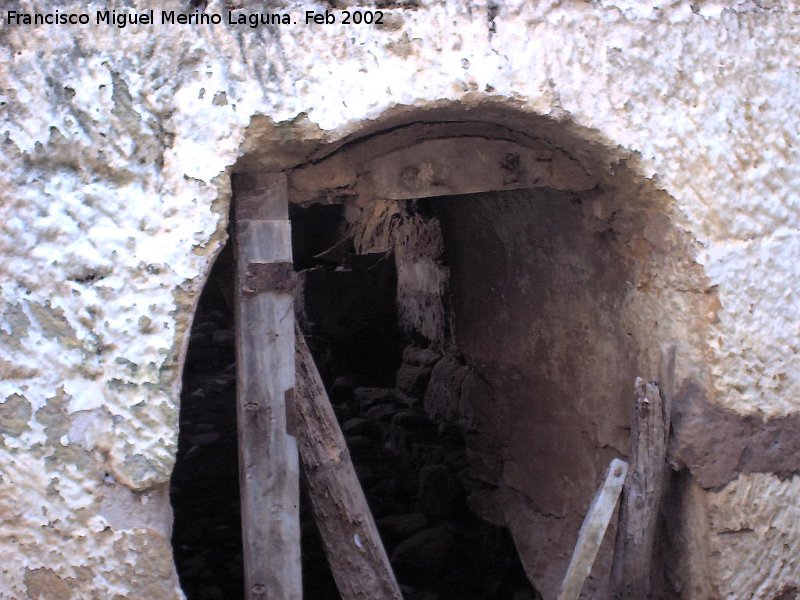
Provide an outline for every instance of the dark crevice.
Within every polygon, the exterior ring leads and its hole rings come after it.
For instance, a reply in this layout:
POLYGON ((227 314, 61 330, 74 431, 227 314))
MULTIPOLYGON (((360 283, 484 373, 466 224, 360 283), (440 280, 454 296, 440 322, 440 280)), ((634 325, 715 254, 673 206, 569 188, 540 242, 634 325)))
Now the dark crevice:
POLYGON ((230 301, 233 263, 229 244, 216 261, 200 299, 193 324, 184 370, 181 398, 179 439, 177 458, 171 481, 171 499, 174 515, 172 543, 175 561, 182 588, 190 600, 222 600, 243 598, 243 575, 237 448, 235 389, 235 363, 233 317, 230 301))

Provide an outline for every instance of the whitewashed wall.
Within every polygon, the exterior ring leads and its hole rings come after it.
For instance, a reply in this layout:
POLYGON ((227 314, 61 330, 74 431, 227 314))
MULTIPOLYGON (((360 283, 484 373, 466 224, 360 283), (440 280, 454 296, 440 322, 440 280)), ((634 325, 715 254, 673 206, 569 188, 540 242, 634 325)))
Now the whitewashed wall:
MULTIPOLYGON (((713 400, 740 413, 774 417, 798 413, 800 246, 800 116, 800 22, 794 2, 503 1, 491 23, 487 4, 448 0, 386 11, 385 26, 303 25, 304 10, 326 10, 322 4, 296 4, 282 9, 300 22, 271 29, 228 26, 0 26, 0 153, 0 517, 0 598, 179 598, 169 543, 170 511, 166 491, 175 451, 181 364, 193 307, 210 263, 225 238, 230 169, 241 155, 258 150, 260 164, 282 168, 318 143, 343 137, 400 105, 423 108, 445 101, 496 102, 550 118, 561 127, 603 145, 675 199, 677 224, 691 233, 719 309, 696 317, 710 328, 702 355, 713 400)), ((684 582, 687 598, 771 598, 789 585, 799 585, 800 532, 794 480, 763 474, 742 476, 719 492, 695 491, 686 518, 704 538, 684 582)), ((18 1, 5 2, 2 10, 84 12, 121 7, 129 2, 18 1)), ((183 9, 179 2, 132 1, 138 10, 183 9)), ((224 12, 221 1, 211 0, 206 12, 224 12)))

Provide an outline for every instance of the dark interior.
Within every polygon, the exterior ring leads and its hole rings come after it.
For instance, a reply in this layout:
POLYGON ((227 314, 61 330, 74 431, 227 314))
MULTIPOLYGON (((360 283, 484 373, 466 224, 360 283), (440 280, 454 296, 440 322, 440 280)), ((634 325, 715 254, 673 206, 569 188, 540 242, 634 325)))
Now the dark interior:
MULTIPOLYGON (((291 206, 294 261, 304 290, 297 298, 298 316, 342 428, 360 480, 406 600, 532 600, 540 597, 526 578, 509 531, 480 519, 467 505, 468 494, 481 484, 472 477, 466 442, 470 432, 446 419, 430 418, 423 405, 432 370, 442 358, 441 352, 401 333, 397 319, 397 274, 393 252, 356 254, 346 234, 341 205, 313 205, 306 208, 291 206)), ((178 457, 172 480, 171 497, 175 516, 173 538, 175 560, 183 589, 190 600, 211 600, 243 597, 243 585, 235 413, 235 367, 232 300, 233 262, 229 244, 216 261, 198 304, 185 367, 181 406, 178 457)), ((305 599, 339 599, 301 481, 301 521, 305 599)), ((429 202, 422 210, 433 211, 429 202)))

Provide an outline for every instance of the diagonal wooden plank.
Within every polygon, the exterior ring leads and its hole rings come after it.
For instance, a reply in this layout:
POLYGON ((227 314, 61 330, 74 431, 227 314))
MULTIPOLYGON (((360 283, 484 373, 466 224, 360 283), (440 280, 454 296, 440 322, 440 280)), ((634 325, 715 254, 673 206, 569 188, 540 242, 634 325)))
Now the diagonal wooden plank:
POLYGON ((298 327, 296 331, 297 373, 296 403, 298 444, 315 517, 336 584, 343 600, 401 600, 401 593, 354 469, 344 438, 316 367, 301 332, 298 327))
POLYGON ((590 574, 592 567, 617 504, 628 470, 627 462, 617 459, 613 459, 610 464, 603 483, 598 490, 595 495, 580 530, 578 540, 560 590, 558 600, 578 600, 586 578, 590 574))

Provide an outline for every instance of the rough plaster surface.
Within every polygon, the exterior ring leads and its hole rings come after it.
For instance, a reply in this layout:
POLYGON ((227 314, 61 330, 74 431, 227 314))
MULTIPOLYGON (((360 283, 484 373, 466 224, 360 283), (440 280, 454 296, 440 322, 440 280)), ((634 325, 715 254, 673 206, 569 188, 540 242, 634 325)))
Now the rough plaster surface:
POLYGON ((760 598, 780 600, 793 597, 800 589, 797 579, 798 561, 800 550, 798 543, 798 525, 794 510, 786 508, 793 506, 800 491, 800 481, 796 475, 783 481, 772 474, 744 474, 717 492, 708 492, 688 476, 676 485, 683 506, 682 517, 674 523, 669 533, 675 539, 671 542, 687 549, 673 566, 672 577, 682 598, 722 598, 739 599, 760 598))
MULTIPOLYGON (((792 2, 505 2, 495 12, 482 3, 451 0, 391 11, 384 27, 294 26, 258 29, 196 26, 110 27, 83 26, 0 27, 0 106, 3 168, 0 172, 0 407, 0 529, 0 598, 178 598, 165 526, 170 512, 157 491, 167 482, 174 458, 180 366, 194 303, 210 264, 225 237, 231 165, 283 167, 299 162, 322 142, 337 140, 385 114, 448 101, 470 106, 485 100, 547 117, 541 135, 584 140, 595 156, 606 147, 606 179, 623 163, 675 199, 666 213, 686 233, 709 280, 701 287, 676 291, 676 280, 652 282, 665 288, 665 320, 681 308, 680 293, 707 296, 713 308, 697 316, 696 332, 679 351, 679 374, 700 378, 714 401, 737 412, 772 417, 795 413, 800 384, 798 302, 791 292, 800 284, 798 214, 798 15, 792 2)), ((794 480, 781 481, 770 475, 747 475, 711 496, 687 504, 686 519, 702 520, 701 503, 712 502, 705 570, 710 597, 771 597, 798 581, 790 567, 800 536, 788 523, 796 517, 794 480), (761 538, 721 533, 727 526, 713 515, 752 519, 761 538)), ((86 3, 11 1, 4 9, 81 12, 86 3)), ((142 2, 110 2, 90 8, 153 7, 142 2)), ((323 5, 287 6, 294 14, 323 5)), ((207 10, 222 12, 220 1, 212 0, 207 10)), ((182 9, 178 2, 165 0, 163 8, 182 9)))
POLYGON ((798 545, 798 523, 794 514, 785 508, 794 504, 800 492, 800 480, 796 476, 784 482, 768 474, 744 475, 720 492, 709 495, 708 506, 711 533, 709 541, 711 554, 719 560, 716 570, 720 597, 747 598, 772 598, 788 588, 800 589, 797 580, 800 557, 798 545), (745 555, 752 566, 743 570, 741 561, 745 555))

